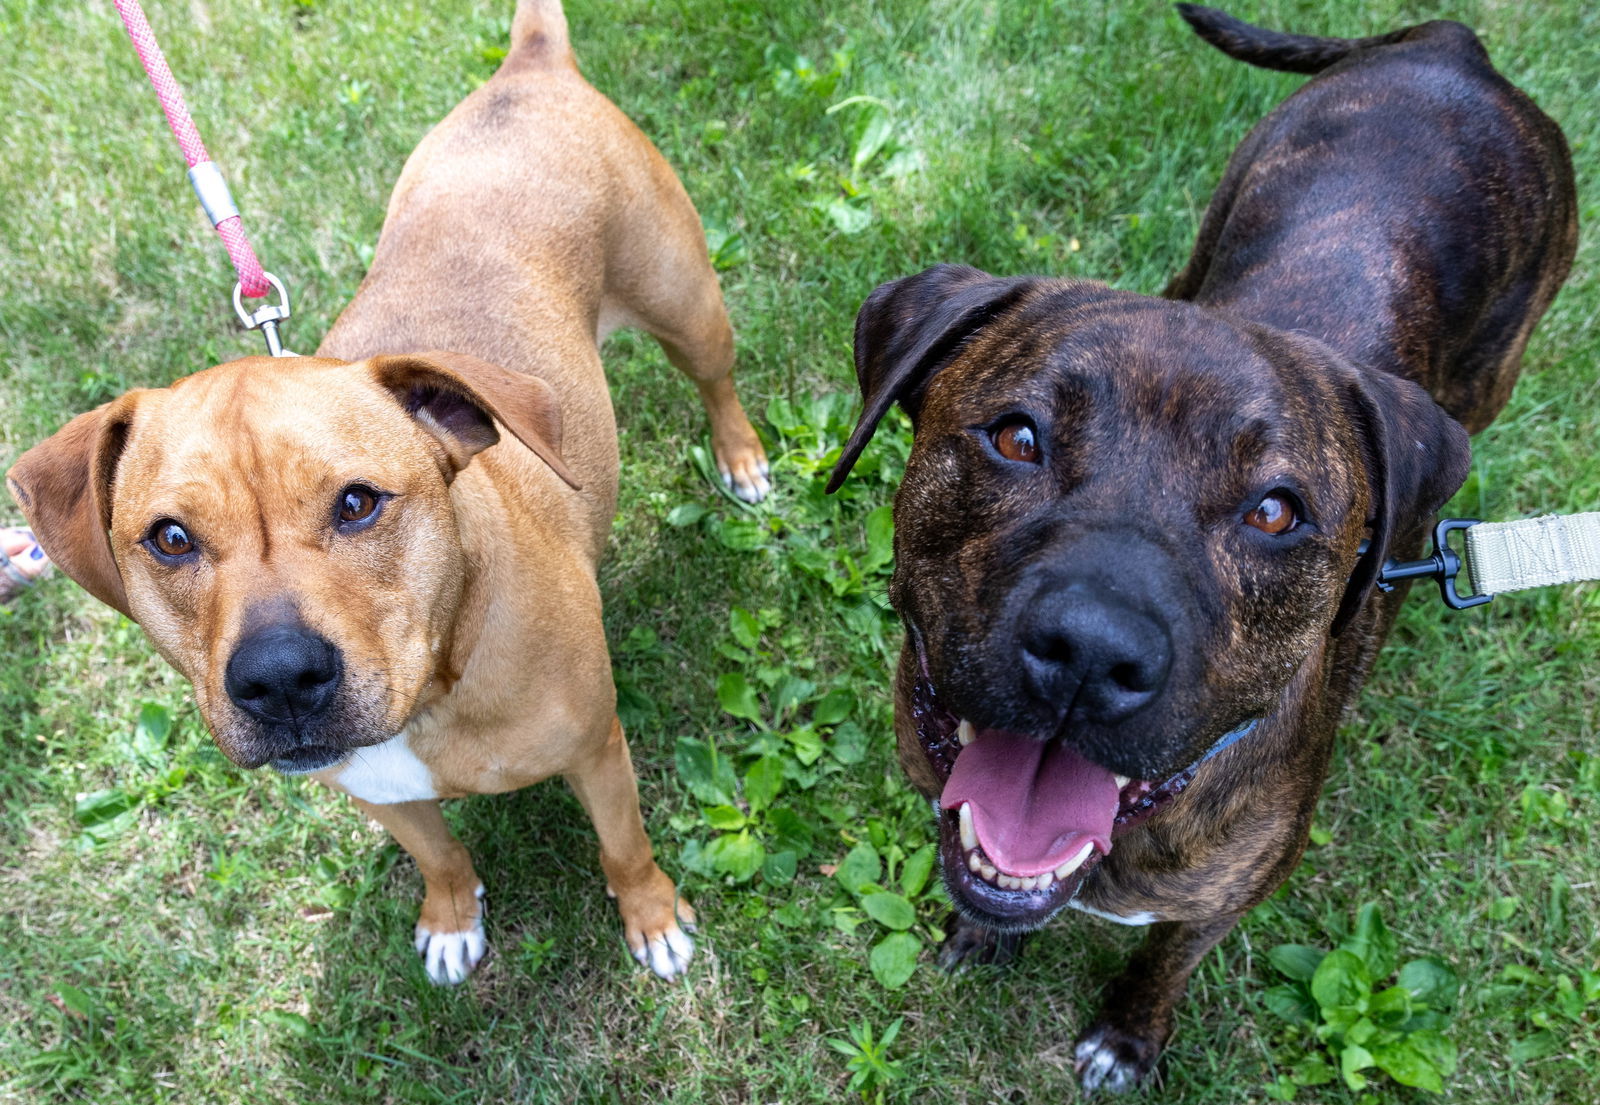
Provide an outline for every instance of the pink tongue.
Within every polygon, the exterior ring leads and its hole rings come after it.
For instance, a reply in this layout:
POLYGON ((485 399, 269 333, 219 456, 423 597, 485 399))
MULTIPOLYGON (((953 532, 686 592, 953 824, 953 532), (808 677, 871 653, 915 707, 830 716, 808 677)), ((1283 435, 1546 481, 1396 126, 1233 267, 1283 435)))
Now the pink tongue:
POLYGON ((974 829, 983 852, 1003 873, 1023 877, 1038 875, 1076 857, 1086 842, 1093 841, 1102 853, 1109 853, 1111 832, 1119 804, 1119 790, 1112 773, 1092 763, 1060 741, 1045 741, 1001 731, 979 731, 974 741, 960 751, 940 800, 943 809, 957 810, 963 802, 971 805, 974 829))

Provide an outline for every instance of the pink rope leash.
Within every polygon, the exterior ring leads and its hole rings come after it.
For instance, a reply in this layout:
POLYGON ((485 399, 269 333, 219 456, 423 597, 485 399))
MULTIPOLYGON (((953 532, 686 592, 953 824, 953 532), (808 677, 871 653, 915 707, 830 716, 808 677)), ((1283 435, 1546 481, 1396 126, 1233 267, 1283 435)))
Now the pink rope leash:
POLYGON ((191 171, 190 178, 207 214, 211 218, 237 272, 242 293, 246 297, 264 297, 271 289, 271 285, 244 232, 241 219, 218 169, 209 157, 184 101, 181 89, 168 64, 138 0, 113 0, 157 95, 175 138, 191 171))

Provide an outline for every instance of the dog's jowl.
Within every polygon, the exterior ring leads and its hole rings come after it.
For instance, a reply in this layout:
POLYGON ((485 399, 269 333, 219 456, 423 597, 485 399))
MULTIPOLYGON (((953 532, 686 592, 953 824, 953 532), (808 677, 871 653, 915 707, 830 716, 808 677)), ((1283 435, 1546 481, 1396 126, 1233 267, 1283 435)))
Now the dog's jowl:
POLYGON ((971 268, 943 266, 877 288, 856 321, 856 363, 865 412, 834 476, 841 480, 892 402, 911 413, 916 439, 895 504, 896 561, 890 596, 907 629, 895 687, 899 755, 911 779, 939 808, 943 870, 957 908, 943 958, 998 958, 1065 906, 1151 930, 1076 1047, 1085 1086, 1127 1087, 1150 1071, 1171 1031, 1174 1006, 1199 959, 1295 868, 1326 773, 1334 731, 1387 633, 1401 598, 1373 588, 1384 558, 1416 556, 1431 517, 1468 473, 1468 433, 1488 424, 1508 398, 1528 335, 1567 273, 1576 243, 1570 158, 1558 128, 1495 71, 1471 30, 1441 21, 1366 40, 1320 39, 1264 32, 1210 10, 1183 6, 1184 18, 1219 48, 1252 64, 1318 74, 1257 126, 1232 157, 1187 265, 1160 299, 1067 280, 994 278, 971 268))
POLYGON ((9 483, 50 557, 95 596, 137 619, 159 651, 193 683, 200 710, 221 749, 238 765, 310 774, 351 796, 415 858, 426 885, 415 940, 434 981, 461 981, 485 953, 482 880, 441 816, 438 799, 511 790, 562 774, 595 823, 602 865, 635 957, 668 978, 687 964, 693 915, 653 860, 616 704, 595 576, 618 496, 618 440, 597 343, 618 324, 645 327, 697 386, 711 421, 714 452, 729 487, 753 502, 767 491, 765 455, 731 387, 732 336, 696 212, 670 168, 641 133, 578 74, 559 2, 522 0, 501 69, 425 137, 400 174, 369 275, 314 357, 252 358, 200 371, 167 388, 137 390, 80 417, 18 460, 9 483))

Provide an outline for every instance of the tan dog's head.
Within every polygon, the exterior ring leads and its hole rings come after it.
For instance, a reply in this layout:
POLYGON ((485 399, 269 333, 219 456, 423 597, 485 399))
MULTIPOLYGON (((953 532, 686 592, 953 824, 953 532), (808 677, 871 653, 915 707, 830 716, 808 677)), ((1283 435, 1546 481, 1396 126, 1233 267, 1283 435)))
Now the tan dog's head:
POLYGON ((136 390, 76 419, 19 458, 7 481, 50 558, 92 594, 138 621, 161 653, 193 683, 201 711, 223 752, 239 765, 301 772, 322 769, 401 730, 442 667, 466 570, 449 486, 474 455, 498 442, 497 421, 572 484, 559 456, 560 421, 557 397, 543 381, 458 354, 430 353, 347 362, 313 358, 250 358, 205 370, 164 389, 136 390))

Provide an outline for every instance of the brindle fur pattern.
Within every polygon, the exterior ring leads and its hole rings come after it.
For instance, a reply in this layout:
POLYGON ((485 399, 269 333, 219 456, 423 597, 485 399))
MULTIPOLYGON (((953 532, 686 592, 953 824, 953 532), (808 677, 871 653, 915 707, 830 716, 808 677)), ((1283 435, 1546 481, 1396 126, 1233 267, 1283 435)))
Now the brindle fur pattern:
MULTIPOLYGON (((1155 780, 1184 768, 1230 728, 1269 711, 1286 676, 1329 627, 1356 554, 1369 503, 1361 433, 1352 416, 1359 379, 1314 345, 1176 304, 1083 283, 1039 281, 1026 299, 971 339, 948 369, 933 377, 919 411, 916 444, 899 498, 893 602, 920 637, 941 698, 953 712, 993 727, 1035 732, 1053 730, 1060 719, 1042 710, 1019 685, 1012 639, 1031 576, 1066 561, 1093 560, 1109 586, 1149 588, 1170 618, 1179 649, 1170 693, 1131 726, 1076 726, 1073 736, 1087 755, 1114 771, 1155 780), (1317 523, 1284 550, 1237 521, 1267 491, 1286 482, 1299 488, 1317 523), (1019 410, 1032 417, 1049 463, 1037 466, 1010 465, 994 452, 987 430, 1019 410)), ((987 282, 974 271, 951 269, 899 290, 907 298, 939 293, 946 281, 987 282)))
MULTIPOLYGON (((1252 130, 1234 154, 1208 208, 1190 261, 1163 294, 1222 309, 1270 326, 1315 335, 1354 361, 1420 382, 1472 434, 1488 425, 1508 401, 1528 337, 1570 271, 1577 238, 1575 187, 1567 144, 1559 128, 1530 98, 1498 74, 1474 32, 1458 23, 1437 20, 1398 34, 1395 44, 1353 53, 1296 92, 1252 130)), ((1198 23, 1221 15, 1190 8, 1185 17, 1198 23)))
MULTIPOLYGON (((1568 148, 1555 124, 1494 71, 1474 34, 1457 23, 1436 22, 1370 40, 1331 40, 1265 33, 1214 11, 1179 6, 1207 39, 1259 65, 1328 67, 1261 122, 1236 151, 1207 212, 1191 259, 1158 300, 1082 282, 994 278, 947 265, 877 288, 858 316, 856 356, 865 412, 834 477, 837 484, 894 400, 912 414, 916 439, 896 505, 896 568, 890 596, 909 629, 895 687, 900 757, 915 787, 931 797, 940 791, 908 710, 920 647, 943 705, 980 725, 1064 736, 1107 769, 1147 778, 1185 766, 1242 719, 1260 717, 1256 731, 1201 767, 1180 799, 1119 837, 1078 894, 1095 911, 1157 920, 1078 1046, 1086 1086, 1128 1087, 1149 1072, 1172 1030, 1173 1009, 1199 959, 1296 867, 1328 766, 1335 731, 1391 626, 1404 590, 1382 596, 1371 585, 1384 557, 1417 555, 1431 517, 1467 475, 1466 430, 1487 426, 1508 398, 1528 336, 1569 271, 1576 241, 1575 198, 1568 148), (1122 726, 1061 726, 1019 689, 1013 626, 1029 572, 1089 558, 1098 586, 1142 589, 1168 609, 1177 649, 1170 691, 1122 726), (1307 523, 1287 540, 1265 538, 1239 521, 1265 490, 1290 486, 1306 505, 1307 523), (1003 460, 989 433, 1019 412, 1035 421, 1044 461, 1035 467, 1003 460)), ((970 917, 951 923, 951 959, 995 952, 970 917)))

